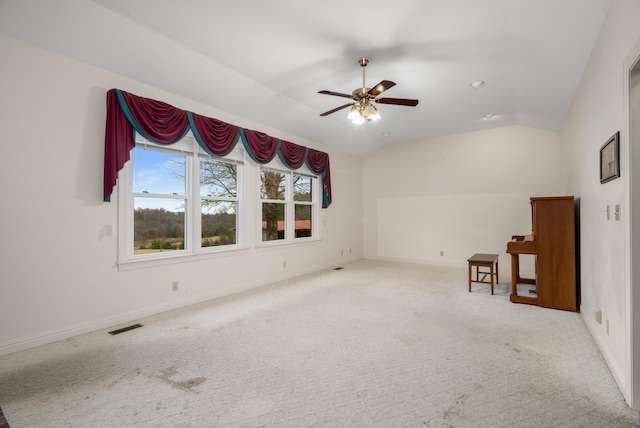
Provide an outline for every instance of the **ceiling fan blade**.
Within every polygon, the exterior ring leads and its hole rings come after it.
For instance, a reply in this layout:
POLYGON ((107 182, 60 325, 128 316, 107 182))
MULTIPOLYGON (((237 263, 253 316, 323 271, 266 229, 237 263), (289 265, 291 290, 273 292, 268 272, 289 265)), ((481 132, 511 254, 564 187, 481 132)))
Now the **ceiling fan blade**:
POLYGON ((376 102, 382 104, 388 104, 408 106, 415 106, 420 102, 416 99, 394 98, 378 98, 380 99, 375 99, 376 102))
POLYGON ((352 106, 355 103, 348 103, 346 104, 341 106, 320 114, 320 116, 326 116, 333 113, 348 107, 352 106))
POLYGON ((368 91, 368 95, 372 97, 375 97, 379 95, 383 92, 387 90, 396 85, 396 83, 392 81, 386 80, 384 80, 374 86, 368 91))
POLYGON ((344 97, 348 98, 353 99, 353 95, 336 92, 324 90, 317 92, 320 94, 324 94, 328 95, 344 97))

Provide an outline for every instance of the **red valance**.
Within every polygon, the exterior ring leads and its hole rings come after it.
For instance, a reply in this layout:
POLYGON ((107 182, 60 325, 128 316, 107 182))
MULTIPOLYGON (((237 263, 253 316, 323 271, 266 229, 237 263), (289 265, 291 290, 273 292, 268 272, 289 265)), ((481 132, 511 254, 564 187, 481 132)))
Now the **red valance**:
POLYGON ((107 117, 105 133, 104 179, 103 188, 104 201, 108 201, 115 185, 117 181, 117 172, 123 168, 125 163, 130 159, 130 152, 135 146, 135 137, 133 127, 124 114, 117 99, 117 93, 113 90, 107 91, 107 117))
POLYGON ((287 141, 281 140, 278 152, 279 157, 289 168, 293 169, 297 169, 301 167, 304 163, 307 152, 307 148, 287 141))
POLYGON ((323 189, 323 207, 327 206, 331 204, 331 197, 332 193, 331 188, 331 183, 330 170, 329 157, 327 153, 308 148, 307 150, 306 165, 314 172, 322 175, 323 179, 322 181, 323 189))
POLYGON ((234 148, 238 140, 239 131, 239 127, 215 119, 188 112, 194 135, 199 144, 209 153, 216 156, 224 156, 230 153, 234 148))
POLYGON ((243 129, 244 138, 244 142, 248 152, 253 160, 261 164, 268 163, 275 157, 279 140, 261 132, 245 129, 243 129))
POLYGON ((187 113, 168 104, 160 101, 136 96, 123 91, 118 94, 120 101, 120 105, 130 122, 137 131, 151 141, 161 144, 172 144, 183 138, 189 129, 189 124, 187 113))
POLYGON ((130 152, 135 146, 135 131, 151 141, 161 144, 172 144, 180 140, 190 129, 202 148, 213 156, 225 156, 233 150, 239 139, 243 141, 248 153, 254 161, 263 164, 269 162, 277 155, 289 169, 297 169, 304 163, 314 172, 322 176, 323 198, 322 207, 327 208, 331 203, 331 191, 329 157, 326 153, 275 138, 261 132, 245 129, 217 120, 179 109, 161 101, 141 97, 116 89, 112 89, 107 92, 107 111, 105 136, 104 183, 104 200, 109 201, 117 180, 117 174, 130 158, 130 152))

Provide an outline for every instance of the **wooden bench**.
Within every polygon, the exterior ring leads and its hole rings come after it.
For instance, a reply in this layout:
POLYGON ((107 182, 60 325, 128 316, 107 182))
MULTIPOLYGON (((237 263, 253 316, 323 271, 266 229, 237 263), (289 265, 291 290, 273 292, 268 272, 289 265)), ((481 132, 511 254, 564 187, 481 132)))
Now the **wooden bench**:
POLYGON ((475 254, 468 259, 468 268, 469 292, 471 292, 472 282, 490 284, 491 286, 491 294, 494 295, 494 275, 495 277, 495 283, 499 283, 498 276, 498 254, 475 254), (475 267, 475 279, 473 275, 473 267, 475 267), (485 270, 481 271, 480 268, 488 268, 488 271, 485 270), (490 280, 486 280, 487 275, 489 275, 490 280))

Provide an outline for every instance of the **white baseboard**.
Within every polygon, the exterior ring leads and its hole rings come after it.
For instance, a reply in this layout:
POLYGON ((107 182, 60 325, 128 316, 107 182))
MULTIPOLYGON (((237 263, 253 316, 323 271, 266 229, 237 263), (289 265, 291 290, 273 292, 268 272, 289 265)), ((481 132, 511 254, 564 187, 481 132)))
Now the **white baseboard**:
POLYGON ((230 287, 217 290, 213 292, 200 294, 175 300, 170 302, 144 308, 113 316, 59 329, 52 330, 0 343, 0 356, 16 352, 99 330, 114 327, 160 313, 254 289, 267 285, 332 268, 358 260, 351 259, 342 263, 333 263, 295 271, 290 270, 279 275, 230 287))
POLYGON ((604 346, 600 337, 601 333, 599 331, 598 324, 592 319, 586 315, 588 311, 584 310, 587 308, 582 307, 580 314, 588 330, 601 353, 613 377, 626 401, 630 406, 630 399, 624 370, 615 361, 608 348, 604 346))

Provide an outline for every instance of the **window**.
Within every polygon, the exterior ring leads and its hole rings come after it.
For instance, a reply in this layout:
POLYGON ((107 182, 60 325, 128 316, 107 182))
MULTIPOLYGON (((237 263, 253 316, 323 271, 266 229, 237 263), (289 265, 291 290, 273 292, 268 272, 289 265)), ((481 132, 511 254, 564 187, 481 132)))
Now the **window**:
POLYGON ((327 153, 273 137, 258 131, 243 128, 175 107, 161 101, 140 97, 115 88, 107 91, 103 201, 110 201, 116 184, 118 191, 118 262, 123 265, 130 261, 167 258, 172 256, 226 250, 272 242, 293 242, 306 239, 319 240, 317 221, 320 205, 325 208, 331 204, 331 177, 327 153), (156 144, 134 135, 134 130, 162 142, 156 144), (248 218, 247 213, 256 213, 259 219, 248 218), (273 160, 264 170, 258 165, 273 160), (249 179, 243 184, 243 169, 249 179), (222 155, 224 159, 208 155, 211 153, 222 155))
POLYGON ((138 135, 125 174, 130 179, 122 181, 123 216, 125 220, 123 230, 120 261, 168 257, 172 255, 209 252, 238 247, 239 240, 239 213, 241 202, 241 186, 242 160, 238 149, 225 158, 212 157, 202 150, 190 133, 176 144, 164 146, 150 142, 138 135))
POLYGON ((267 167, 260 167, 261 230, 263 242, 276 241, 291 241, 304 238, 312 238, 316 236, 314 232, 314 220, 317 216, 318 204, 315 196, 318 192, 314 190, 318 185, 318 178, 315 176, 267 167))
POLYGON ((200 169, 199 180, 201 217, 200 218, 201 231, 200 236, 202 247, 232 245, 237 243, 237 216, 239 199, 238 194, 238 163, 214 159, 202 156, 199 161, 200 169))
POLYGON ((305 175, 293 174, 293 195, 295 219, 295 238, 312 237, 313 223, 314 199, 313 190, 314 178, 305 175))
POLYGON ((188 157, 178 152, 163 151, 144 147, 136 147, 132 154, 133 178, 132 182, 133 212, 133 254, 137 255, 179 250, 185 249, 185 230, 187 223, 185 219, 186 209, 191 201, 187 194, 186 171, 188 157))
POLYGON ((202 149, 193 136, 189 133, 175 144, 164 145, 153 143, 137 134, 135 147, 131 153, 131 159, 121 171, 119 185, 119 262, 123 264, 140 261, 156 260, 193 255, 204 255, 245 248, 248 244, 259 245, 288 244, 319 239, 316 222, 320 208, 320 179, 304 166, 293 172, 276 159, 267 165, 261 166, 251 161, 242 144, 238 144, 232 152, 223 158, 210 155, 202 149), (254 223, 260 226, 254 233, 243 233, 242 226, 254 223), (242 219, 242 213, 256 216, 242 219), (250 200, 243 199, 243 195, 251 195, 250 200), (244 181, 245 174, 251 181, 244 181))

